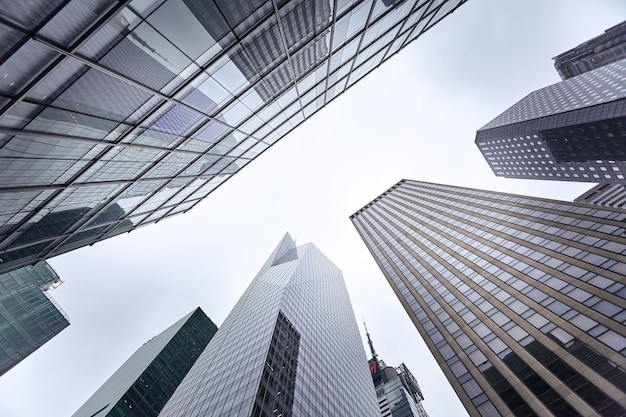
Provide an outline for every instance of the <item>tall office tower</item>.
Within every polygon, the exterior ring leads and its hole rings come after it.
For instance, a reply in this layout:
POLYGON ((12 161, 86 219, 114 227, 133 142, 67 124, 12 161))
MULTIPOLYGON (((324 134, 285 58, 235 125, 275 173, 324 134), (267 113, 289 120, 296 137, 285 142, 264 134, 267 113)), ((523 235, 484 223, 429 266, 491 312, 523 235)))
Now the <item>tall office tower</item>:
POLYGON ((56 285, 60 284, 60 278, 47 262, 41 262, 33 266, 26 266, 4 274, 0 274, 0 375, 2 375, 55 336, 70 324, 65 313, 48 293, 56 285))
POLYGON ((317 417, 349 416, 370 417, 379 416, 374 389, 366 364, 366 358, 341 271, 312 244, 297 246, 287 233, 273 252, 223 323, 220 329, 164 408, 160 416, 244 417, 284 416, 317 417))
POLYGON ((217 327, 200 308, 196 309, 147 342, 132 355, 73 415, 73 417, 156 417, 209 342, 217 332, 217 327))
POLYGON ((589 205, 406 180, 402 180, 352 216, 352 221, 415 325, 471 416, 626 416, 626 239, 625 230, 626 210, 594 207, 589 205))
POLYGON ((502 177, 517 178, 610 183, 626 183, 626 59, 619 61, 533 92, 518 102, 479 130, 475 142, 495 174, 502 177))
POLYGON ((374 348, 368 332, 367 332, 368 342, 371 350, 372 358, 368 360, 371 375, 375 388, 381 415, 383 417, 429 417, 421 403, 424 399, 420 388, 417 381, 408 369, 404 363, 395 368, 386 365, 383 360, 379 360, 374 348))
POLYGON ((354 0, 350 1, 310 0, 273 1, 175 0, 119 1, 112 0, 9 0, 2 3, 0 30, 3 35, 0 59, 0 273, 26 265, 144 226, 190 209, 282 137, 457 8, 467 0, 354 0))
POLYGON ((563 80, 567 79, 616 61, 626 58, 626 21, 607 29, 604 33, 585 42, 555 57, 554 65, 557 71, 563 80))

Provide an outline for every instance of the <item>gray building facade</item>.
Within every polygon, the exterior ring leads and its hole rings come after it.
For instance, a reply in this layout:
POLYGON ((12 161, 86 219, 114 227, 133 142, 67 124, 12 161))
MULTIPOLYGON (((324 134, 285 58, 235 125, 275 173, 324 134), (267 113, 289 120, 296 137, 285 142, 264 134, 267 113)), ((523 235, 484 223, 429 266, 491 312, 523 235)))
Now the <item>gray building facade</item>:
POLYGON ((555 68, 563 80, 567 79, 616 61, 626 58, 626 21, 607 29, 604 33, 589 40, 559 55, 554 58, 554 64, 555 68))
POLYGON ((50 290, 61 283, 60 278, 48 263, 44 261, 32 266, 26 266, 4 274, 0 274, 0 376, 6 372, 55 336, 70 324, 68 317, 49 294, 50 290))
POLYGON ((613 63, 533 92, 528 95, 477 131, 475 143, 497 177, 605 183, 626 183, 626 59, 613 63))
POLYGON ((220 329, 165 407, 160 416, 247 417, 281 416, 286 417, 353 416, 374 417, 379 415, 374 388, 367 367, 367 361, 341 271, 311 243, 297 246, 288 233, 281 241, 223 323, 220 329))
POLYGON ((471 416, 626 416, 626 259, 625 210, 408 180, 402 180, 351 216, 351 220, 415 325, 471 416))
POLYGON ((73 417, 157 417, 168 400, 209 342, 217 332, 217 327, 200 308, 196 308, 158 335, 149 340, 132 355, 73 415, 73 417))
POLYGON ((3 1, 0 24, 3 41, 0 52, 0 273, 42 260, 190 210, 205 197, 285 135, 465 2, 461 0, 353 1, 308 0, 274 1, 174 0, 124 1, 108 0, 3 1))

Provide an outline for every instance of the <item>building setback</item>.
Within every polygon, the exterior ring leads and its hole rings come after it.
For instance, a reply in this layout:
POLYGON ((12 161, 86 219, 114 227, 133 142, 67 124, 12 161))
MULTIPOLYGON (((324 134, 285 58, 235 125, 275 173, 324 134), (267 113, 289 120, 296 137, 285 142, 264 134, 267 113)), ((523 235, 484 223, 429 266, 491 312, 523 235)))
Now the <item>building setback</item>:
POLYGON ((397 367, 387 366, 384 361, 379 359, 374 349, 369 333, 367 333, 368 342, 370 347, 372 356, 368 362, 377 397, 381 417, 429 417, 421 402, 424 398, 416 379, 408 369, 404 363, 397 367))
POLYGON ((601 206, 621 208, 626 208, 626 184, 599 184, 582 194, 573 201, 578 202, 584 202, 601 206))
POLYGON ((616 62, 532 92, 476 132, 475 143, 497 177, 605 183, 626 183, 626 58, 616 62))
POLYGON ((61 280, 57 274, 47 262, 42 262, 32 266, 23 267, 7 273, 0 274, 0 377, 10 369, 55 336, 69 325, 69 320, 65 313, 48 293, 56 285, 60 284, 61 280))
POLYGON ((334 3, 329 0, 262 1, 258 0, 153 0, 143 1, 87 0, 3 1, 0 31, 3 35, 0 64, 0 274, 140 227, 188 210, 310 116, 463 4, 467 0, 353 0, 334 3))
POLYGON ((351 220, 415 325, 471 416, 626 416, 626 300, 626 210, 589 205, 407 180, 402 180, 353 215, 351 220))
POLYGON ((608 29, 602 34, 587 41, 559 55, 554 58, 554 65, 557 71, 563 80, 567 79, 610 63, 626 58, 626 21, 608 29))
POLYGON ((196 309, 147 342, 140 348, 74 413, 72 417, 157 417, 167 401, 217 331, 217 327, 200 308, 196 309))
POLYGON ((209 344, 163 410, 159 417, 185 416, 220 417, 255 417, 274 416, 291 417, 348 416, 371 417, 379 416, 373 384, 366 365, 367 361, 341 271, 312 244, 297 246, 288 233, 278 245, 223 323, 215 337, 209 344))

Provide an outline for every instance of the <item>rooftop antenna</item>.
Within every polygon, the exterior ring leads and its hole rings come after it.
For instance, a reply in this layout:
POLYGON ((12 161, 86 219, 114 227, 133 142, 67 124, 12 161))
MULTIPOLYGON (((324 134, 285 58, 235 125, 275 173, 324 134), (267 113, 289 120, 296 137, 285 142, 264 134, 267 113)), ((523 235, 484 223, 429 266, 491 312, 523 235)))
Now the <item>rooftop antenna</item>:
POLYGON ((370 337, 365 321, 364 322, 364 326, 365 328, 368 341, 368 345, 369 345, 372 356, 375 360, 379 360, 377 358, 377 354, 374 348, 373 343, 370 337))

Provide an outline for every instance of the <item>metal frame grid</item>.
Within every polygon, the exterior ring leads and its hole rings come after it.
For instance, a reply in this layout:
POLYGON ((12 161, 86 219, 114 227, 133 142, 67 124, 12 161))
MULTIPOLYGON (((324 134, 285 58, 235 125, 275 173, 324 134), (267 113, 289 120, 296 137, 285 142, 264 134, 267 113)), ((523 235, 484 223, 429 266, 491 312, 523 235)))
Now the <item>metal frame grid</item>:
MULTIPOLYGON (((290 13, 307 2, 272 0, 271 7, 258 7, 253 14, 230 26, 230 31, 200 56, 190 56, 175 40, 167 38, 153 17, 159 9, 180 0, 134 1, 33 0, 24 4, 16 2, 0 13, 0 34, 14 42, 0 50, 0 181, 0 195, 17 203, 23 193, 35 193, 18 207, 0 214, 0 271, 8 270, 74 249, 191 209, 232 175, 352 85, 461 5, 467 0, 437 0, 399 1, 387 6, 381 1, 334 1, 328 15, 305 33, 306 41, 290 46, 287 35, 289 19, 300 18, 290 13), (211 79, 256 37, 268 30, 271 25, 278 25, 283 57, 232 92, 224 86, 229 98, 208 110, 188 99, 206 80, 211 79), (150 79, 132 75, 122 66, 112 64, 105 59, 124 41, 134 42, 149 61, 159 56, 144 39, 138 39, 139 29, 151 31, 188 64, 168 84, 157 89, 150 79), (65 170, 63 180, 37 178, 12 184, 12 176, 20 176, 25 168, 3 174, 3 168, 27 159, 29 155, 14 151, 11 144, 22 139, 39 142, 55 150, 55 146, 92 146, 75 165, 65 170), (142 104, 124 118, 106 117, 78 102, 72 107, 59 101, 67 91, 78 90, 92 72, 111 83, 120 83, 128 93, 143 94, 142 104), (110 187, 90 200, 75 202, 90 210, 65 229, 20 242, 19 237, 46 214, 54 212, 75 189, 98 186, 110 187), (270 100, 254 107, 242 107, 244 98, 255 95, 255 89, 286 67, 290 78, 270 100), (153 154, 140 169, 130 170, 127 176, 107 175, 104 168, 118 155, 133 155, 153 154), (143 185, 151 189, 119 218, 105 219, 107 211, 130 191, 143 185), (116 44, 108 45, 95 56, 86 53, 105 31, 122 21, 127 25, 116 44), (11 66, 34 48, 46 58, 22 71, 21 78, 11 82, 11 66), (299 72, 294 61, 299 54, 305 55, 315 42, 327 45, 323 57, 299 72), (56 77, 62 78, 69 66, 78 68, 53 95, 36 96, 38 89, 56 77), (75 126, 54 127, 54 120, 43 126, 40 119, 49 111, 62 112, 75 126), (73 28, 66 20, 78 5, 80 11, 88 7, 89 19, 73 28), (176 134, 154 126, 167 123, 181 114, 193 122, 176 124, 176 134), (243 109, 247 112, 236 122, 228 122, 228 112, 243 109), (198 139, 211 129, 219 131, 209 142, 198 139), (109 125, 96 134, 85 122, 109 125), (165 144, 148 136, 157 133, 172 140, 165 144), (176 159, 173 170, 161 168, 176 159), (345 33, 339 34, 337 28, 349 27, 345 33), (40 10, 50 10, 39 17, 40 10)), ((53 156, 40 151, 30 169, 38 170, 40 160, 56 161, 53 156)), ((229 2, 216 1, 215 5, 227 19, 229 2)), ((310 13, 322 8, 323 0, 310 3, 310 13)), ((97 107, 105 98, 94 96, 89 104, 97 107)), ((174 64, 161 54, 163 66, 174 64)), ((251 0, 238 5, 244 7, 257 2, 251 0)), ((242 52, 252 56, 253 49, 242 52)))

